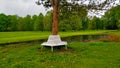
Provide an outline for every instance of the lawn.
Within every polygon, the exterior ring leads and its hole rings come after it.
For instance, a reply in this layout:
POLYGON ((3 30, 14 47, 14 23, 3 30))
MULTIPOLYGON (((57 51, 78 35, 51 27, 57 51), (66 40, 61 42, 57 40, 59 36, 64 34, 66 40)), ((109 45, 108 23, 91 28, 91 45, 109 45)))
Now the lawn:
MULTIPOLYGON (((23 32, 0 32, 0 68, 120 68, 120 53, 119 55, 120 49, 120 42, 100 42, 69 42, 67 51, 63 48, 65 47, 56 48, 55 46, 54 51, 52 53, 49 47, 45 47, 41 50, 40 42, 19 43, 17 44, 2 45, 2 44, 18 42, 22 42, 40 40, 47 39, 51 32, 47 32, 31 31, 27 31, 23 32)), ((59 32, 59 33, 61 37, 66 37, 80 35, 94 35, 107 33, 110 34, 118 34, 119 36, 120 32, 119 31, 113 32, 106 30, 93 31, 95 30, 91 31, 87 31, 71 32, 59 32)))
MULTIPOLYGON (((33 31, 26 31, 22 32, 0 32, 0 44, 12 43, 19 42, 33 41, 47 39, 48 37, 51 33, 52 32, 47 32, 33 31)), ((92 31, 84 31, 70 32, 59 32, 60 36, 63 37, 73 36, 80 35, 92 35, 99 34, 108 33, 112 31, 106 30, 100 30, 96 31, 94 30, 92 31)))
POLYGON ((109 33, 114 34, 120 35, 120 30, 111 32, 109 33))
POLYGON ((53 53, 52 51, 51 53, 50 48, 44 47, 41 51, 41 47, 39 43, 28 43, 12 44, 4 46, 0 46, 0 68, 120 68, 120 43, 108 42, 88 42, 84 43, 80 42, 72 42, 68 44, 68 50, 65 50, 64 47, 58 48, 53 48, 55 49, 53 53))

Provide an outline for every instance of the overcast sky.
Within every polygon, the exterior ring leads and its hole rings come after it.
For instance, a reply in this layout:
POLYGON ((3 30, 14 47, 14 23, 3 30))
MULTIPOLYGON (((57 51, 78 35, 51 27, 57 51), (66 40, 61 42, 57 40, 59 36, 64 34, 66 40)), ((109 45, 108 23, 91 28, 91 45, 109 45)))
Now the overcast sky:
MULTIPOLYGON (((38 15, 39 13, 43 13, 45 16, 46 12, 45 8, 41 5, 42 6, 38 5, 40 6, 36 5, 36 3, 34 3, 38 0, 0 0, 0 13, 3 13, 7 15, 15 15, 16 13, 16 15, 24 17, 25 16, 29 14, 30 15, 38 15)), ((93 16, 94 14, 89 12, 88 14, 89 16, 89 14, 93 16)), ((119 0, 116 0, 117 3, 119 0)), ((105 0, 101 0, 103 1, 105 0)), ((99 14, 98 16, 100 16, 99 14)))
POLYGON ((4 13, 8 15, 13 15, 17 14, 19 16, 23 16, 23 17, 27 15, 27 14, 32 15, 36 15, 34 14, 39 15, 37 14, 41 13, 45 14, 46 13, 46 9, 45 11, 44 7, 36 5, 35 1, 37 0, 0 0, 0 13, 4 13))

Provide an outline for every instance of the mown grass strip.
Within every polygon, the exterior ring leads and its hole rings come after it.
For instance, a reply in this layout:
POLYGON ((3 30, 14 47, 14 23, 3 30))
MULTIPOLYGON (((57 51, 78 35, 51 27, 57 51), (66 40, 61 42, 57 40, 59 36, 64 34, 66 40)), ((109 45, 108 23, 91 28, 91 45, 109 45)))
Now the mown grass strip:
MULTIPOLYGON (((0 32, 0 44, 12 43, 19 42, 33 41, 38 40, 47 39, 48 37, 51 33, 52 32, 47 32, 33 31, 26 31, 24 32, 0 32)), ((62 37, 66 37, 80 35, 93 35, 107 33, 111 31, 106 30, 102 30, 94 31, 96 30, 92 30, 90 31, 84 31, 70 32, 59 32, 60 36, 62 37)))

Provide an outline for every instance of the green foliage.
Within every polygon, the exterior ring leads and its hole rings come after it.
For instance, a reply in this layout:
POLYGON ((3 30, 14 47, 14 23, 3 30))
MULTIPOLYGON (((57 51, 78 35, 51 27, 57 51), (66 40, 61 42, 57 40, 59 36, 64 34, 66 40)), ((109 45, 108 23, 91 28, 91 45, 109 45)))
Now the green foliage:
POLYGON ((24 25, 24 30, 27 31, 31 31, 33 28, 32 29, 33 25, 31 21, 31 17, 32 16, 28 15, 24 18, 24 23, 23 21, 24 25))
POLYGON ((120 31, 120 20, 118 20, 117 25, 117 26, 120 31))
MULTIPOLYGON (((62 31, 77 31, 82 30, 83 26, 82 25, 82 17, 81 19, 82 16, 77 15, 79 14, 71 14, 67 15, 68 14, 64 15, 61 15, 59 19, 60 19, 59 26, 59 30, 62 31)), ((69 12, 68 11, 68 13, 69 13, 69 12)))
MULTIPOLYGON (((43 31, 44 28, 43 21, 44 16, 40 13, 38 17, 37 16, 35 20, 33 20, 34 22, 34 30, 36 31, 40 31, 38 30, 43 31)), ((33 18, 34 18, 34 17, 33 16, 33 18)))
POLYGON ((96 25, 95 24, 97 23, 92 21, 94 20, 90 20, 88 26, 88 30, 94 30, 96 25))
POLYGON ((72 30, 78 30, 82 29, 82 25, 81 20, 79 16, 72 15, 70 18, 70 22, 69 20, 72 30))
POLYGON ((89 21, 88 29, 89 29, 95 30, 102 29, 102 24, 99 19, 100 18, 94 17, 93 18, 93 19, 89 21))
POLYGON ((77 13, 75 12, 81 13, 79 12, 81 9, 81 7, 85 9, 86 10, 90 10, 88 9, 92 10, 91 9, 95 10, 99 10, 102 9, 100 10, 104 9, 104 7, 108 8, 111 7, 110 3, 113 3, 113 5, 116 4, 114 5, 119 5, 115 3, 117 2, 114 0, 111 1, 107 0, 102 1, 100 0, 101 1, 89 0, 37 0, 36 3, 38 5, 42 5, 46 8, 48 9, 48 8, 52 7, 57 6, 58 10, 59 8, 58 13, 62 11, 65 11, 65 13, 69 12, 73 12, 77 13), (90 2, 86 4, 85 5, 86 2, 90 2), (62 9, 64 8, 67 10, 62 9))
POLYGON ((68 20, 64 19, 65 20, 60 20, 59 25, 59 30, 62 31, 71 31, 72 29, 72 28, 68 20))
POLYGON ((106 22, 106 29, 118 29, 117 24, 117 23, 120 18, 120 13, 118 9, 120 9, 120 5, 119 5, 115 7, 114 7, 106 12, 103 18, 104 22, 106 22))
MULTIPOLYGON (((9 31, 17 31, 18 22, 17 24, 18 20, 18 16, 16 15, 11 15, 13 16, 8 16, 9 18, 10 26, 9 27, 9 31)), ((7 23, 7 22, 6 21, 6 23, 7 23)))
POLYGON ((6 15, 4 14, 0 14, 0 31, 7 31, 7 30, 9 23, 6 15), (8 22, 8 23, 7 24, 7 22, 8 22))
POLYGON ((60 20, 59 25, 59 30, 62 31, 77 31, 82 29, 83 28, 82 23, 82 19, 85 19, 87 16, 87 11, 81 6, 74 5, 70 4, 68 4, 70 8, 71 7, 73 9, 69 10, 70 9, 66 6, 65 5, 64 3, 61 7, 61 12, 59 14, 59 22, 60 20))
POLYGON ((86 30, 88 29, 89 19, 88 18, 84 18, 83 20, 82 18, 82 26, 83 28, 81 29, 86 30))
MULTIPOLYGON (((87 18, 87 12, 83 7, 79 7, 82 9, 80 10, 82 11, 78 12, 73 11, 67 12, 67 8, 66 7, 60 8, 63 9, 59 15, 59 30, 62 31, 71 31, 88 30, 102 30, 104 29, 109 30, 120 29, 120 25, 119 23, 120 17, 119 13, 120 14, 118 10, 116 10, 120 8, 120 6, 116 6, 118 7, 113 7, 111 10, 107 11, 104 17, 100 18, 94 17, 91 19, 87 18)), ((51 31, 52 29, 53 17, 53 13, 52 11, 48 11, 44 17, 43 14, 40 13, 37 17, 37 15, 32 16, 28 15, 25 17, 20 17, 16 15, 10 15, 0 14, 0 31, 51 31)))
POLYGON ((43 22, 44 22, 43 25, 45 31, 51 31, 52 29, 53 17, 53 15, 52 11, 48 11, 45 16, 43 22))
POLYGON ((17 24, 17 30, 20 31, 25 31, 24 23, 25 25, 24 21, 24 18, 20 17, 19 18, 17 24))

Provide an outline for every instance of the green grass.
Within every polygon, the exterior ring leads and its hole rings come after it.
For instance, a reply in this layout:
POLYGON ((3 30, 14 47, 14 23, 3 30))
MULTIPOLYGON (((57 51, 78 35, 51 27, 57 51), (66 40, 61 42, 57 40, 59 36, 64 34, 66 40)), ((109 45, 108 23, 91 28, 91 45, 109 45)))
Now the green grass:
POLYGON ((113 34, 120 35, 120 30, 111 32, 109 33, 113 34))
POLYGON ((32 32, 26 31, 24 32, 0 32, 0 44, 5 43, 19 42, 30 41, 36 40, 40 40, 46 38, 47 38, 50 33, 51 32, 38 32, 32 31, 34 32, 30 31, 32 32))
MULTIPOLYGON (((18 42, 22 42, 31 41, 38 40, 47 39, 48 37, 51 33, 52 32, 45 32, 33 31, 29 32, 31 31, 27 31, 23 32, 0 32, 0 44, 11 43, 18 42)), ((59 32, 60 36, 63 37, 73 36, 80 35, 91 35, 98 34, 107 33, 111 31, 105 30, 100 30, 96 31, 94 30, 92 31, 86 31, 72 32, 59 32)))
MULTIPOLYGON (((47 32, 31 31, 32 32, 28 31, 24 32, 0 32, 0 68, 120 68, 120 53, 119 55, 120 49, 120 43, 108 42, 90 42, 86 43, 78 42, 72 42, 68 44, 68 50, 65 50, 64 47, 59 48, 61 49, 54 48, 54 52, 51 52, 50 49, 45 47, 41 50, 41 47, 39 42, 37 43, 32 42, 30 43, 10 44, 11 45, 2 46, 2 44, 7 43, 20 42, 33 41, 38 40, 47 39, 51 32, 47 32)), ((113 32, 106 30, 100 30, 98 31, 88 31, 70 32, 59 32, 60 36, 62 37, 66 37, 80 35, 93 35, 107 33, 114 34, 118 34, 119 36, 120 32, 119 31, 113 32)))
POLYGON ((12 44, 8 46, 0 46, 0 68, 120 68, 120 43, 101 42, 91 42, 87 43, 77 42, 72 42, 68 44, 68 50, 65 50, 63 46, 61 49, 53 48, 55 49, 54 52, 51 52, 50 49, 45 47, 41 50, 41 47, 39 43, 32 43, 28 44, 24 43, 18 44, 12 44))

